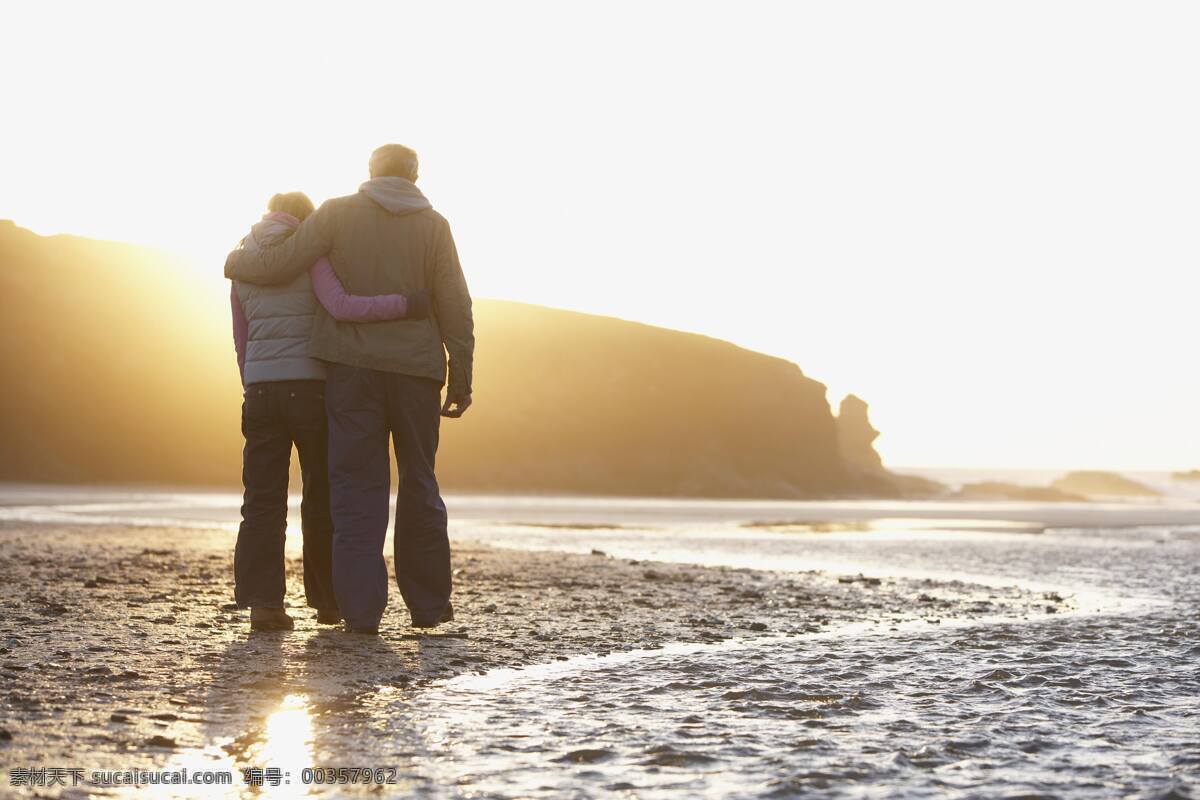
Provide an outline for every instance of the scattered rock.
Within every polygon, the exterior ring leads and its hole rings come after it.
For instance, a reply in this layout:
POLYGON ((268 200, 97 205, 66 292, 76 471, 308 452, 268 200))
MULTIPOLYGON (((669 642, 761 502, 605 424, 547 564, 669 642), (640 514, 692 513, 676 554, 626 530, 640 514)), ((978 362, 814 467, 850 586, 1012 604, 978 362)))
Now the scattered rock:
POLYGON ((571 751, 554 760, 560 762, 581 764, 586 763, 595 763, 609 759, 613 756, 612 751, 602 748, 588 748, 571 751))
POLYGON ((985 481, 983 482, 966 484, 952 497, 957 500, 981 500, 985 501, 1002 500, 1037 502, 1084 502, 1088 499, 1081 494, 1073 493, 1050 487, 1027 486, 1003 482, 985 481))
POLYGON ((1116 473, 1100 471, 1078 471, 1069 473, 1051 483, 1051 487, 1063 491, 1091 497, 1104 496, 1131 497, 1150 497, 1162 495, 1156 489, 1116 473))

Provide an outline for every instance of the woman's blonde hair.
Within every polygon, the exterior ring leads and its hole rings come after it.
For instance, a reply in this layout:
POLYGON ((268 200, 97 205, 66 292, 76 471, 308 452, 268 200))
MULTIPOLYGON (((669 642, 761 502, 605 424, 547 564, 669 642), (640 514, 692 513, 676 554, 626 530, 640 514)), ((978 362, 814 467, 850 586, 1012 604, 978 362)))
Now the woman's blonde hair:
POLYGON ((302 192, 277 193, 269 199, 268 206, 268 212, 284 212, 302 221, 314 211, 314 205, 307 195, 302 192))

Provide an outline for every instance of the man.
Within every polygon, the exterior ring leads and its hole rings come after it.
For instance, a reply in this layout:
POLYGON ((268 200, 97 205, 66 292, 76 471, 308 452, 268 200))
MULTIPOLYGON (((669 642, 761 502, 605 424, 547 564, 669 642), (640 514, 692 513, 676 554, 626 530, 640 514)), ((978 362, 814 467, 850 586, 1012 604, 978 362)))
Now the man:
POLYGON ((440 416, 460 417, 470 405, 474 342, 472 304, 447 221, 437 213, 417 187, 418 163, 415 151, 393 143, 376 149, 369 162, 370 178, 355 194, 326 201, 284 244, 258 251, 234 250, 226 260, 225 277, 255 284, 284 283, 327 254, 347 292, 360 295, 431 292, 433 312, 427 320, 366 323, 337 322, 321 307, 317 307, 308 354, 327 363, 326 406, 328 416, 331 505, 333 520, 333 589, 348 631, 375 634, 386 606, 388 577, 382 551, 388 523, 390 457, 387 451, 390 433, 399 475, 394 543, 396 579, 414 626, 428 628, 452 619, 450 555, 446 512, 434 472, 440 416), (447 398, 441 406, 440 389, 447 381, 447 353, 449 357, 447 398))

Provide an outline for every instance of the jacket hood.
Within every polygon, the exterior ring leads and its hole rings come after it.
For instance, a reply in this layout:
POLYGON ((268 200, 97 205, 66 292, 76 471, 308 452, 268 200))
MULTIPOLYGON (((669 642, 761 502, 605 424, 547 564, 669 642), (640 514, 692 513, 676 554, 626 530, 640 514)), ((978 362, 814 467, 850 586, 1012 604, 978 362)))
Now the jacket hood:
POLYGON ((270 212, 252 226, 250 233, 243 241, 243 246, 253 250, 274 245, 290 234, 299 224, 299 220, 293 216, 284 212, 270 212))
POLYGON ((360 185, 359 191, 391 213, 398 214, 405 214, 432 208, 431 204, 416 185, 412 182, 402 178, 389 176, 372 178, 360 185))

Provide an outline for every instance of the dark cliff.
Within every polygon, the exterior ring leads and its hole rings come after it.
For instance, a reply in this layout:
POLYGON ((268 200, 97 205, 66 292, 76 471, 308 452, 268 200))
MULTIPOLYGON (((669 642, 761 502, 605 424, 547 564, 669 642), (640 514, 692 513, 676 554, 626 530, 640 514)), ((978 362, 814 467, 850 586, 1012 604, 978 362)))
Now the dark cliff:
MULTIPOLYGON (((831 412, 824 385, 807 377, 792 363, 705 337, 609 318, 501 301, 477 301, 476 403, 464 419, 445 422, 438 470, 447 489, 460 490, 787 498, 906 493, 902 480, 886 472, 874 451, 865 402, 848 397, 841 425, 831 412)), ((0 479, 236 485, 240 474, 239 390, 232 350, 225 290, 215 276, 196 275, 168 254, 135 246, 66 236, 44 237, 0 221, 0 287, 5 308, 0 320, 0 362, 7 380, 0 404, 0 479)))

